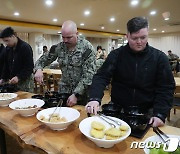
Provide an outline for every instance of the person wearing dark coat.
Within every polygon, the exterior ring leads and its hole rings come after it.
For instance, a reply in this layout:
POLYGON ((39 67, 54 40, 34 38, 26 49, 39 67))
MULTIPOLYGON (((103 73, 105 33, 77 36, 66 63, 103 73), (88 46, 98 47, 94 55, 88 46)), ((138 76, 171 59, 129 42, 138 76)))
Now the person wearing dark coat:
POLYGON ((33 78, 33 70, 34 66, 33 57, 33 52, 31 46, 27 43, 22 40, 16 36, 16 34, 12 28, 10 27, 6 27, 0 34, 0 36, 6 45, 7 45, 5 51, 5 58, 3 70, 0 82, 1 85, 4 82, 9 82, 9 84, 13 84, 16 85, 19 90, 24 91, 33 92, 34 83, 33 78))
POLYGON ((5 47, 1 42, 0 45, 0 79, 2 74, 4 63, 4 57, 5 51, 5 47))
POLYGON ((165 119, 172 108, 173 96, 175 88, 175 83, 174 79, 168 59, 165 53, 155 48, 151 47, 148 43, 148 21, 143 17, 136 17, 128 21, 127 26, 127 34, 128 44, 117 49, 111 52, 102 66, 97 72, 98 73, 94 75, 89 95, 90 98, 88 104, 84 107, 88 113, 92 113, 96 114, 99 109, 103 95, 104 90, 111 80, 112 87, 111 94, 111 101, 118 106, 123 108, 127 108, 133 106, 143 107, 147 109, 152 111, 149 122, 154 127, 163 126, 165 122, 165 119))

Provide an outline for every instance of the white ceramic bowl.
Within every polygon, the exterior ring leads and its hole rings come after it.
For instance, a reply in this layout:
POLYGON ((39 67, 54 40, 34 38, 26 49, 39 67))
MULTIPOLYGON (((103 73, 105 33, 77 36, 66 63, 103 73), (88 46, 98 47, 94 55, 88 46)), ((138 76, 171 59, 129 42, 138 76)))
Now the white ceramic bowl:
POLYGON ((56 109, 55 114, 57 114, 61 117, 65 117, 67 121, 65 122, 56 122, 58 123, 49 122, 49 121, 47 122, 40 119, 40 116, 44 116, 47 119, 49 119, 49 115, 51 115, 54 111, 56 107, 51 107, 53 108, 48 108, 43 110, 39 112, 38 112, 36 116, 38 120, 51 128, 51 129, 56 130, 62 130, 66 129, 69 125, 79 118, 80 114, 78 110, 68 107, 61 107, 61 108, 59 107, 56 109))
POLYGON ((44 101, 39 99, 35 99, 31 98, 32 99, 21 99, 13 102, 9 104, 9 107, 14 110, 15 110, 21 115, 26 117, 27 116, 31 116, 35 114, 44 104, 45 103, 44 101), (32 107, 34 106, 35 105, 37 106, 33 108, 28 108, 29 106, 32 107))
MULTIPOLYGON (((114 140, 106 140, 105 138, 101 139, 99 139, 95 138, 90 135, 91 125, 92 122, 95 121, 102 122, 100 123, 104 124, 106 129, 110 128, 111 126, 103 120, 101 119, 97 116, 92 116, 94 117, 89 117, 85 119, 80 122, 79 127, 80 131, 90 140, 95 143, 98 147, 109 148, 113 147, 116 144, 124 140, 130 135, 131 131, 131 129, 129 125, 125 122, 117 118, 108 116, 109 117, 117 121, 121 122, 122 125, 125 125, 129 127, 128 131, 127 131, 126 135, 114 140)), ((117 128, 119 128, 119 126, 113 122, 108 120, 110 122, 116 125, 117 128)))
POLYGON ((0 93, 0 106, 7 106, 13 101, 16 99, 17 95, 16 93, 0 93))

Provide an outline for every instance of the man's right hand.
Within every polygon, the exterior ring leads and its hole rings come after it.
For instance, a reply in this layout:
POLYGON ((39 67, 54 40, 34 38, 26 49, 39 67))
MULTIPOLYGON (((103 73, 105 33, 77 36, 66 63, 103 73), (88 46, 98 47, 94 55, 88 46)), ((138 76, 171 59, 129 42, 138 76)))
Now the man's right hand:
POLYGON ((87 113, 95 114, 96 116, 97 112, 98 110, 99 112, 99 102, 97 101, 92 101, 88 102, 89 103, 85 106, 85 110, 87 111, 87 113))
POLYGON ((41 69, 38 69, 35 74, 34 77, 37 82, 41 84, 43 83, 43 73, 41 69))

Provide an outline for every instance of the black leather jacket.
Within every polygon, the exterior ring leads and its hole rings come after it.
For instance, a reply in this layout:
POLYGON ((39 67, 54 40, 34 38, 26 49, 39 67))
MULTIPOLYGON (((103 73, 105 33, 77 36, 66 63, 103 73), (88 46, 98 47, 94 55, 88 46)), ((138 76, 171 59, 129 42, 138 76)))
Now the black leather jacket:
POLYGON ((90 100, 96 100, 100 102, 103 96, 103 92, 106 86, 112 78, 111 85, 112 83, 111 97, 111 101, 118 105, 124 107, 136 105, 142 106, 146 106, 148 108, 153 108, 154 115, 160 118, 164 121, 166 117, 172 106, 173 96, 174 91, 175 87, 175 82, 171 70, 167 56, 162 52, 152 47, 147 44, 146 48, 141 52, 136 53, 130 49, 129 45, 127 45, 119 48, 111 52, 102 66, 94 77, 93 80, 90 91, 90 100))

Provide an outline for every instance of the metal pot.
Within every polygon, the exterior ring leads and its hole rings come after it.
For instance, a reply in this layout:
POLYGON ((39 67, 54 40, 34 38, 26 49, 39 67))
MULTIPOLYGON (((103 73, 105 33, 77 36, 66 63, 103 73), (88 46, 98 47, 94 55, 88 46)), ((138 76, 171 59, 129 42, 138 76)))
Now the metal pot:
POLYGON ((135 115, 129 115, 125 114, 124 116, 122 113, 121 117, 122 116, 121 118, 129 124, 133 131, 134 130, 142 130, 146 129, 147 126, 149 122, 149 120, 148 116, 141 115, 143 116, 135 115))
POLYGON ((102 105, 102 113, 106 115, 115 117, 119 117, 121 113, 121 107, 118 106, 114 104, 108 103, 110 104, 106 104, 102 105))
POLYGON ((18 90, 17 86, 13 84, 2 84, 4 85, 0 85, 0 93, 13 92, 17 92, 18 90))
POLYGON ((131 115, 142 116, 147 114, 148 113, 148 109, 144 107, 140 106, 130 106, 123 108, 122 113, 126 114, 127 115, 131 115))

